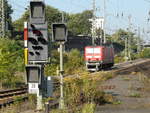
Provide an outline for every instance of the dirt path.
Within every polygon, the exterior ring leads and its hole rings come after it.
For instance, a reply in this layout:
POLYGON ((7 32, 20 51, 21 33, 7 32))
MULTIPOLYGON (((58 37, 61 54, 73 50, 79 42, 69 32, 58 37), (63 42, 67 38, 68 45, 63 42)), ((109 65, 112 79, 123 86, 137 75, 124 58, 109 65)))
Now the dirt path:
POLYGON ((108 81, 105 81, 107 82, 103 84, 106 85, 115 85, 116 87, 115 89, 109 90, 105 90, 105 92, 111 94, 116 98, 116 102, 115 102, 112 104, 108 104, 101 106, 97 107, 96 112, 94 113, 150 113, 150 92, 146 91, 147 87, 150 87, 145 85, 144 84, 141 74, 137 75, 132 74, 130 75, 120 75, 108 81))

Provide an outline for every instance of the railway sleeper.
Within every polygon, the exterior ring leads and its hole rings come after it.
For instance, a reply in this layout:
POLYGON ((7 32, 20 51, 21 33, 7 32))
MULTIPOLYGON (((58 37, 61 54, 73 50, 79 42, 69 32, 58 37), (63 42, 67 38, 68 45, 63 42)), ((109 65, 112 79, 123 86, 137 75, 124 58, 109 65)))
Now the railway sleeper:
MULTIPOLYGON (((16 95, 15 97, 11 97, 3 99, 0 99, 0 108, 5 107, 8 105, 13 104, 16 100, 16 95)), ((21 97, 22 101, 24 101, 28 99, 28 96, 24 94, 17 97, 21 97)))

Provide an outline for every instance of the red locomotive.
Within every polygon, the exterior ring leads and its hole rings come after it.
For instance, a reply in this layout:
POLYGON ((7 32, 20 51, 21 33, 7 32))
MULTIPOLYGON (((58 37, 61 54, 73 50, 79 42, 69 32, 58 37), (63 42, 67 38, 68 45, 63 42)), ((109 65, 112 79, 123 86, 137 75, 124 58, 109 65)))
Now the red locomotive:
POLYGON ((84 58, 85 56, 86 67, 88 71, 98 71, 103 68, 105 68, 112 67, 114 64, 114 48, 111 46, 87 46, 86 48, 85 46, 84 58))

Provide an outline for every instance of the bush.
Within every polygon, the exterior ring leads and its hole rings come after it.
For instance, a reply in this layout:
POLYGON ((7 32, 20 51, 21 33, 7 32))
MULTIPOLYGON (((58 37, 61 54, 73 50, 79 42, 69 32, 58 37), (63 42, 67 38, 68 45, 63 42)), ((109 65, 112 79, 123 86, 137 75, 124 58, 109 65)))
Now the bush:
POLYGON ((76 49, 72 49, 67 55, 67 60, 64 66, 65 66, 65 72, 68 74, 75 74, 75 71, 83 67, 84 65, 84 61, 83 57, 80 52, 76 49))
MULTIPOLYGON (((83 67, 84 63, 84 60, 82 56, 78 50, 74 49, 72 50, 68 53, 64 53, 63 55, 63 59, 65 74, 74 74, 76 70, 81 69, 79 68, 83 67)), ((45 69, 45 74, 49 76, 52 75, 57 75, 57 71, 59 68, 59 61, 60 63, 59 58, 60 58, 59 56, 59 52, 58 52, 54 50, 54 51, 51 52, 51 64, 47 65, 45 69)))
POLYGON ((150 58, 150 48, 146 48, 140 52, 138 56, 140 57, 138 58, 150 58))
POLYGON ((15 77, 16 72, 24 71, 23 70, 24 66, 23 57, 23 47, 21 47, 17 41, 8 39, 6 38, 1 38, 0 41, 0 82, 2 87, 2 83, 3 84, 7 85, 6 84, 10 87, 14 86, 15 81, 19 78, 16 75, 15 77))
POLYGON ((114 62, 116 63, 120 63, 125 61, 124 57, 119 56, 115 56, 114 62))
POLYGON ((45 70, 45 75, 49 76, 52 75, 50 76, 54 75, 57 75, 56 70, 57 72, 57 68, 59 68, 59 53, 58 52, 54 50, 55 51, 51 51, 51 61, 49 65, 46 65, 45 70))

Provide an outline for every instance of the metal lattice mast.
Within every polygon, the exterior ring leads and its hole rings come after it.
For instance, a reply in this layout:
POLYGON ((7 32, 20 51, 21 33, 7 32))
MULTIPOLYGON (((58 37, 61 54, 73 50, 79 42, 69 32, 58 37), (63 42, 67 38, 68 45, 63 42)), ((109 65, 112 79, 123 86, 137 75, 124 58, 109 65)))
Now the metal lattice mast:
POLYGON ((138 27, 138 31, 137 44, 137 52, 139 53, 141 50, 141 46, 140 39, 141 35, 140 31, 140 27, 138 27))
POLYGON ((0 37, 2 37, 2 0, 0 0, 0 37))
POLYGON ((95 0, 93 0, 93 12, 92 25, 92 44, 95 45, 95 29, 96 31, 95 26, 96 14, 95 13, 96 11, 95 0))
POLYGON ((128 55, 130 61, 131 59, 131 32, 130 34, 131 30, 131 20, 132 16, 130 14, 128 18, 129 20, 129 30, 128 28, 129 32, 128 45, 128 55))
POLYGON ((105 45, 106 41, 106 1, 105 0, 103 1, 104 3, 104 10, 103 8, 104 12, 104 16, 103 14, 104 18, 104 27, 103 32, 104 30, 104 37, 103 42, 105 45))
POLYGON ((5 37, 5 10, 4 5, 5 1, 4 0, 0 0, 0 19, 1 17, 0 24, 0 37, 5 37))
POLYGON ((128 58, 128 37, 125 37, 125 59, 127 62, 128 58))

